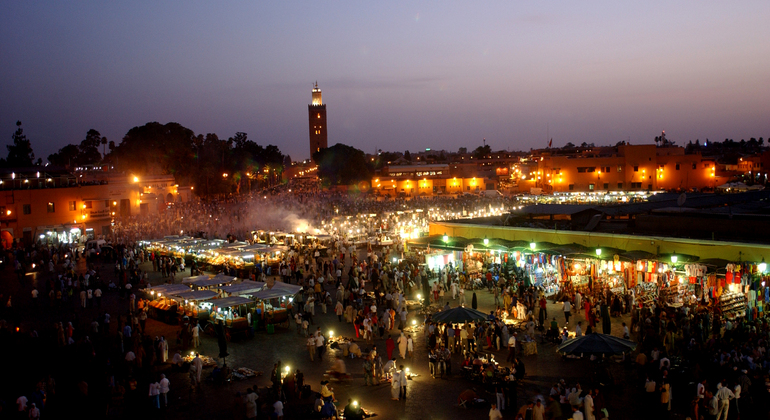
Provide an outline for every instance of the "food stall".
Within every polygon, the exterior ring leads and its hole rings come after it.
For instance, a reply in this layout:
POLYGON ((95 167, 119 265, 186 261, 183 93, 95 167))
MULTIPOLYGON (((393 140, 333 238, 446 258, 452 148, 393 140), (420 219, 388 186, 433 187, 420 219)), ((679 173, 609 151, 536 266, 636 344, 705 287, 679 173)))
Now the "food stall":
POLYGON ((249 332, 249 318, 253 318, 253 313, 248 306, 254 306, 254 301, 242 296, 232 296, 209 301, 213 308, 212 317, 224 322, 228 339, 235 337, 247 336, 249 332))
POLYGON ((236 277, 222 275, 218 275, 213 277, 205 276, 201 276, 189 277, 182 280, 183 284, 188 284, 199 290, 208 289, 215 289, 225 285, 228 285, 232 283, 236 280, 236 277))
POLYGON ((171 298, 171 295, 178 293, 185 293, 191 290, 189 286, 182 284, 163 284, 144 291, 150 294, 151 300, 148 306, 148 315, 152 318, 164 322, 174 324, 177 322, 177 315, 179 308, 179 302, 171 298))
POLYGON ((293 296, 301 290, 301 286, 280 282, 275 282, 272 288, 264 288, 252 296, 257 299, 256 306, 256 314, 261 324, 266 325, 268 332, 271 332, 274 324, 285 324, 287 328, 290 317, 289 312, 292 306, 293 296))
POLYGON ((219 293, 209 290, 188 290, 190 291, 175 293, 171 295, 171 296, 177 299, 180 303, 178 311, 178 315, 181 317, 185 316, 203 321, 207 321, 209 318, 209 312, 211 309, 211 303, 206 301, 217 297, 219 293))

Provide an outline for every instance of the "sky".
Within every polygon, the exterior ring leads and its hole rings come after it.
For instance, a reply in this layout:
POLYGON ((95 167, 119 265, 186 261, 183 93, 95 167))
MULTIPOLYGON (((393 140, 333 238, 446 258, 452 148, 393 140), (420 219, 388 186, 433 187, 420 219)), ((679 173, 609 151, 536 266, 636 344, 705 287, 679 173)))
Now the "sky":
POLYGON ((260 145, 274 144, 295 160, 309 158, 307 105, 311 102, 311 84, 317 80, 327 107, 329 145, 344 143, 368 152, 476 148, 484 138, 493 150, 527 150, 546 146, 550 137, 554 146, 585 142, 605 145, 624 140, 635 144, 650 143, 663 129, 672 141, 770 138, 770 2, 765 0, 721 1, 560 1, 254 1, 5 1, 0 8, 0 154, 4 154, 19 119, 38 157, 46 157, 68 143, 79 143, 91 127, 118 143, 130 128, 152 121, 180 123, 198 134, 215 133, 224 139, 241 130, 260 145))

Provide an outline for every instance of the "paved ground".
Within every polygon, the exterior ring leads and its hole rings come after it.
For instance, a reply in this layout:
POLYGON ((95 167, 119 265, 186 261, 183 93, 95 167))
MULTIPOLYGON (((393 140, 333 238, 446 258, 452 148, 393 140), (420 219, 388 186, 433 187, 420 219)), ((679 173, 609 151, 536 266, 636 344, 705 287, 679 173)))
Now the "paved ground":
MULTIPOLYGON (((280 359, 286 365, 301 369, 305 374, 307 382, 317 391, 324 372, 330 368, 335 351, 329 350, 321 361, 311 362, 305 348, 305 339, 297 333, 292 326, 289 330, 277 328, 275 334, 259 332, 251 339, 229 343, 228 364, 233 367, 247 367, 265 372, 263 376, 216 387, 210 383, 204 383, 199 390, 192 392, 186 373, 171 372, 163 366, 171 381, 170 408, 160 415, 165 418, 217 418, 233 416, 234 393, 256 386, 263 388, 270 385, 269 374, 274 362, 280 359)), ((458 377, 434 379, 429 376, 425 341, 421 332, 415 336, 415 353, 413 358, 400 362, 419 375, 408 383, 408 398, 404 401, 391 401, 389 385, 364 387, 361 359, 347 360, 347 368, 354 378, 347 384, 333 384, 338 400, 344 403, 349 398, 357 399, 365 407, 378 413, 382 419, 412 419, 487 418, 488 408, 465 409, 457 407, 456 399, 460 392, 475 387, 482 398, 488 398, 482 387, 458 377)), ((565 378, 569 384, 578 381, 586 385, 595 382, 589 362, 580 360, 561 360, 552 344, 538 344, 538 354, 523 358, 528 375, 519 394, 519 406, 526 398, 540 393, 547 394, 551 385, 560 378, 565 378)), ((19 320, 22 330, 37 329, 41 332, 56 320, 70 320, 75 315, 76 325, 85 325, 100 312, 97 308, 75 309, 36 309, 30 305, 29 291, 37 276, 29 276, 22 287, 11 270, 6 266, 2 271, 0 289, 4 295, 13 294, 16 308, 5 318, 19 320)), ((614 383, 604 389, 612 418, 638 418, 626 408, 632 403, 630 377, 621 365, 612 365, 611 370, 615 378, 614 383)), ((337 334, 355 336, 352 324, 339 323, 330 310, 328 315, 316 315, 315 322, 325 332, 332 330, 337 334)), ((152 336, 165 334, 171 344, 169 355, 177 348, 173 338, 176 334, 176 327, 148 319, 148 333, 152 336)), ((127 301, 109 293, 103 303, 103 308, 114 316, 126 312, 127 301)), ((199 352, 206 355, 217 355, 218 351, 216 340, 204 334, 199 352)), ((493 296, 485 291, 477 291, 479 309, 488 311, 493 305, 493 296)), ((302 408, 288 403, 285 418, 305 418, 297 413, 302 408)), ((548 309, 562 324, 564 319, 559 307, 549 303, 548 309)), ((613 334, 619 335, 621 318, 613 322, 613 334)), ((158 273, 151 273, 151 283, 162 282, 158 273)), ((506 352, 495 352, 497 361, 505 361, 506 352)), ((384 354, 384 340, 376 340, 375 345, 384 354)), ((409 323, 414 319, 421 323, 423 318, 410 312, 409 323)), ((103 276, 112 275, 111 267, 103 266, 103 276)), ((111 411, 111 417, 120 417, 121 410, 111 411)), ((508 411, 504 418, 513 418, 516 412, 508 411)), ((455 356, 454 367, 458 372, 459 356, 455 356)), ((151 265, 147 264, 143 268, 151 270, 151 265)))

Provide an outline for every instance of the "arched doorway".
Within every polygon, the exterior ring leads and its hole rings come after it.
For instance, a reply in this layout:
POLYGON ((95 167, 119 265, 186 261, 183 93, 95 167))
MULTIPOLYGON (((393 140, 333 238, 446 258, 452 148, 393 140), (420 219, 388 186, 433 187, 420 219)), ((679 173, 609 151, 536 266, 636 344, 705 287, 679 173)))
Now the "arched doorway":
POLYGON ((169 203, 173 203, 174 201, 173 194, 169 193, 168 193, 166 197, 166 202, 169 203))

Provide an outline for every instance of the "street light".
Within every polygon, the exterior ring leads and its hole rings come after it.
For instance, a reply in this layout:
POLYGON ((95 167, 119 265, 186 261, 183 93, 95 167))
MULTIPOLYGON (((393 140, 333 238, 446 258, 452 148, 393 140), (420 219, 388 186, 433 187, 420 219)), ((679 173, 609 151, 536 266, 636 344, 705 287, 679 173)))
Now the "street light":
POLYGON ((445 233, 443 236, 443 242, 447 243, 449 239, 448 235, 445 233))
POLYGON ((483 240, 484 245, 487 246, 489 245, 489 240, 486 236, 483 240))
POLYGON ((530 245, 530 249, 534 251, 536 248, 536 243, 534 242, 530 242, 529 247, 530 245))
POLYGON ((602 253, 602 249, 601 248, 597 248, 595 252, 596 252, 597 258, 599 255, 600 257, 602 253))
POLYGON ((671 260, 672 264, 676 264, 678 260, 678 256, 674 252, 671 256, 671 260))

